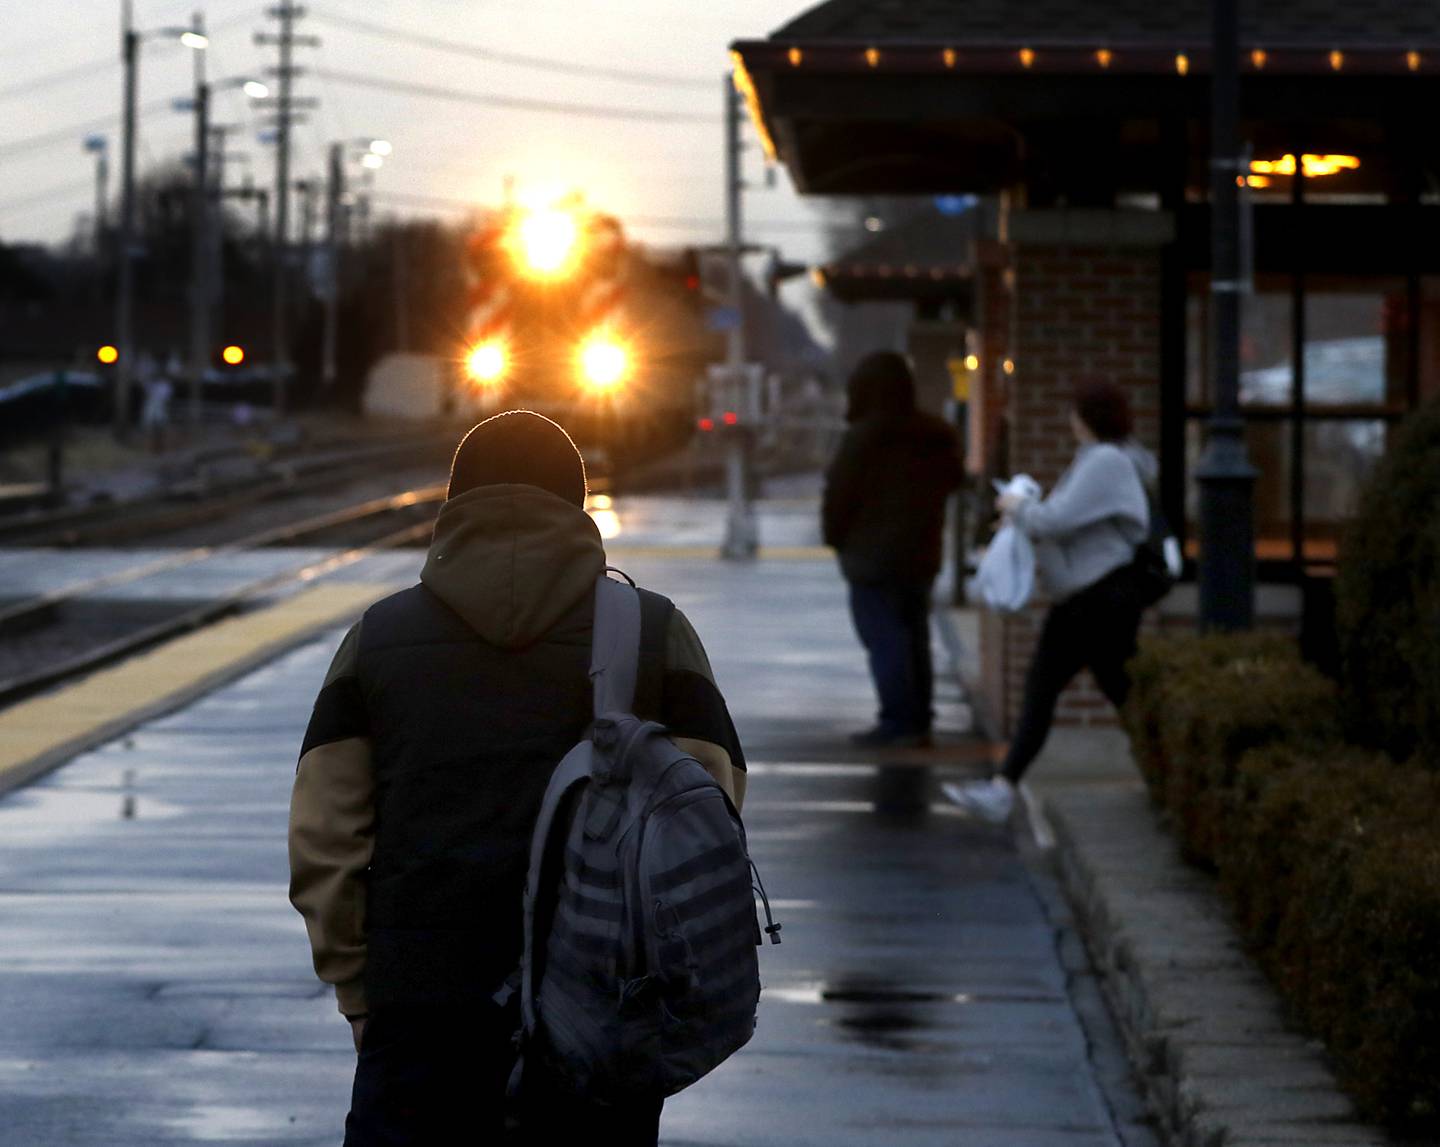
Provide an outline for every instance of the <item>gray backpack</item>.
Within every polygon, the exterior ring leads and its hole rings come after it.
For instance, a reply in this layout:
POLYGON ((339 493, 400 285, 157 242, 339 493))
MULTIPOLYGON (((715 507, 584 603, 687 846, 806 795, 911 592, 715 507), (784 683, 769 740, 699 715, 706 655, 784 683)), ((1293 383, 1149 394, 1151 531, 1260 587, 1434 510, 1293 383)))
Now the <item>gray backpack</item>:
POLYGON ((637 590, 602 575, 597 584, 591 671, 595 718, 591 733, 565 756, 550 779, 534 830, 524 904, 524 949, 520 972, 521 1062, 539 1060, 577 1095, 602 1104, 669 1096, 700 1078, 749 1041, 754 1031, 760 987, 756 949, 761 942, 754 893, 763 898, 770 940, 779 944, 779 931, 748 853, 743 824, 729 797, 700 763, 676 747, 661 726, 631 713, 638 671, 641 609, 637 590))

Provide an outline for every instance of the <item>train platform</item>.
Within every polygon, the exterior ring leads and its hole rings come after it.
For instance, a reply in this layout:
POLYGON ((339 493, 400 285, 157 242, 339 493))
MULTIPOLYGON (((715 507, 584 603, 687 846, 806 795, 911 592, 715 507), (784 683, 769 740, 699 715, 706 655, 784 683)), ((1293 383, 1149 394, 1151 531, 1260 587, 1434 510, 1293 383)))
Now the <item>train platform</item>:
MULTIPOLYGON (((940 725, 951 731, 936 750, 880 754, 853 749, 846 735, 870 723, 874 701, 832 561, 815 556, 801 524, 814 511, 800 502, 766 509, 795 527, 771 561, 726 564, 666 520, 690 512, 713 534, 720 508, 680 509, 620 500, 611 560, 685 608, 705 641, 752 761, 746 825, 786 939, 761 953, 765 992, 756 1040, 716 1073, 667 1104, 661 1141, 674 1147, 910 1144, 991 1147, 1152 1147, 1144 1110, 1075 931, 1047 868, 1023 839, 965 820, 937 798, 937 779, 973 772, 979 759, 958 685, 942 684, 940 725)), ((388 554, 256 611, 157 650, 37 700, 30 733, 0 726, 0 749, 47 733, 61 765, 0 799, 0 910, 8 920, 0 960, 0 1147, 224 1142, 249 1146, 338 1144, 354 1058, 347 1027, 311 973, 302 923, 286 901, 285 817, 294 761, 310 704, 344 624, 373 596, 414 578, 419 554, 388 554), (67 720, 88 725, 65 741, 67 720)))

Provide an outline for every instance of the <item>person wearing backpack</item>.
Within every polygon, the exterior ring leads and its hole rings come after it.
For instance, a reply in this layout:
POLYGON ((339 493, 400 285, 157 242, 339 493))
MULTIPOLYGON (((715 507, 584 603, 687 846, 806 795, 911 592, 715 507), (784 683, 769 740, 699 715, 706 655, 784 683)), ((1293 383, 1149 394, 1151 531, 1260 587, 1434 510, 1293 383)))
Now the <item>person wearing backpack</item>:
MULTIPOLYGON (((535 822, 553 773, 595 722, 590 674, 597 594, 606 559, 598 530, 585 512, 586 480, 582 458, 563 428, 538 414, 518 410, 494 416, 473 428, 460 444, 419 584, 374 604, 341 643, 314 706, 297 770, 290 816, 291 901, 305 918, 317 975, 335 988, 339 1009, 351 1023, 358 1055, 346 1147, 498 1142, 516 1111, 524 1143, 560 1143, 585 1135, 631 1146, 657 1143, 661 1097, 602 1103, 580 1095, 541 1062, 527 1063, 518 1097, 508 1094, 517 1059, 518 999, 505 989, 521 960, 526 915, 522 902, 535 822)), ((662 596, 642 590, 637 594, 639 649, 632 711, 663 724, 681 755, 696 760, 737 810, 745 795, 745 759, 700 640, 684 615, 662 596)))
POLYGON ((942 784, 948 799, 983 819, 1000 824, 1010 816, 1020 780, 1046 743, 1061 692, 1082 669, 1089 668, 1103 694, 1118 708, 1125 702, 1130 686, 1126 665, 1135 653, 1143 610, 1156 599, 1147 547, 1151 532, 1153 499, 1147 488, 1152 486, 1159 471, 1154 457, 1133 439, 1133 416, 1125 390, 1106 381, 1077 386, 1070 421, 1079 448, 1071 465, 1044 501, 1008 492, 997 498, 996 510, 1034 541, 1039 579, 1051 602, 1026 678, 1021 716, 1001 769, 989 780, 942 784))

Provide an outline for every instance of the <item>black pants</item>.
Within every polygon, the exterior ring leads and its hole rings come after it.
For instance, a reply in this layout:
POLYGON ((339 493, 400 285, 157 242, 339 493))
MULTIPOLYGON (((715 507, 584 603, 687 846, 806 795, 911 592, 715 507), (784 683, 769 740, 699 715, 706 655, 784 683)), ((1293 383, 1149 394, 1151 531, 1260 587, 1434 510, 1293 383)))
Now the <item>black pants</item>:
POLYGON ((1043 748, 1049 734, 1060 694, 1081 670, 1088 667, 1102 692, 1117 708, 1124 704, 1130 685, 1126 665, 1136 652, 1138 631, 1143 611, 1134 569, 1127 565, 1049 610, 1027 675, 1022 712, 1002 770, 1006 777, 1017 783, 1043 748))
POLYGON ((475 1007, 377 1010, 367 1024, 357 1065, 350 1112, 346 1122, 345 1147, 535 1147, 591 1141, 625 1147, 656 1147, 662 1103, 607 1108, 583 1102, 528 1070, 519 1109, 521 1128, 517 1135, 506 1132, 506 1088, 516 1059, 510 1040, 516 1025, 510 1014, 490 1005, 475 1007))
POLYGON ((849 582, 850 604, 856 631, 867 652, 870 669, 880 701, 879 726, 888 733, 904 734, 929 732, 932 722, 933 671, 929 624, 931 583, 872 583, 849 582))

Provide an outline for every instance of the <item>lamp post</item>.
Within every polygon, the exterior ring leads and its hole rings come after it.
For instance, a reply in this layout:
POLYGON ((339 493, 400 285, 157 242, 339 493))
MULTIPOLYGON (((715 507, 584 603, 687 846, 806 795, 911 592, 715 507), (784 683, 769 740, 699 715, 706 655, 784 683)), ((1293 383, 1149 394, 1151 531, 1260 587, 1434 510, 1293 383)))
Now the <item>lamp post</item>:
POLYGON ((208 47, 208 39, 191 27, 167 27, 143 33, 134 28, 132 0, 122 0, 122 58, 123 70, 122 177, 117 249, 117 271, 116 338, 119 354, 116 373, 113 426, 117 438, 123 438, 127 432, 129 398, 135 354, 133 330, 134 165, 136 134, 139 50, 143 40, 159 38, 177 39, 185 46, 200 52, 208 47))
POLYGON ((1254 586, 1253 487, 1257 472, 1248 460, 1239 400, 1239 356, 1242 280, 1240 249, 1240 185, 1248 175, 1239 137, 1239 39, 1237 0, 1212 0, 1213 29, 1212 120, 1211 288, 1213 323, 1213 412, 1208 425, 1205 449, 1195 473, 1200 489, 1200 529, 1199 602, 1201 627, 1219 630, 1245 630, 1253 624, 1254 586))
MULTIPOLYGON (((192 110, 195 118, 194 155, 191 216, 190 351, 188 418, 197 429, 201 421, 203 381, 210 359, 210 321, 213 298, 209 155, 211 128, 209 119, 212 90, 241 88, 253 99, 262 99, 269 95, 265 84, 247 77, 233 77, 214 84, 207 82, 203 56, 196 55, 194 98, 179 105, 184 110, 192 110)), ((197 14, 193 33, 203 36, 202 18, 197 14)))
POLYGON ((348 209, 345 187, 345 164, 347 157, 358 157, 363 167, 372 172, 382 167, 386 158, 393 153, 393 146, 387 140, 366 137, 331 143, 328 160, 326 211, 327 246, 325 302, 322 348, 321 386, 324 391, 332 390, 337 378, 338 319, 340 288, 339 268, 345 219, 348 209))

